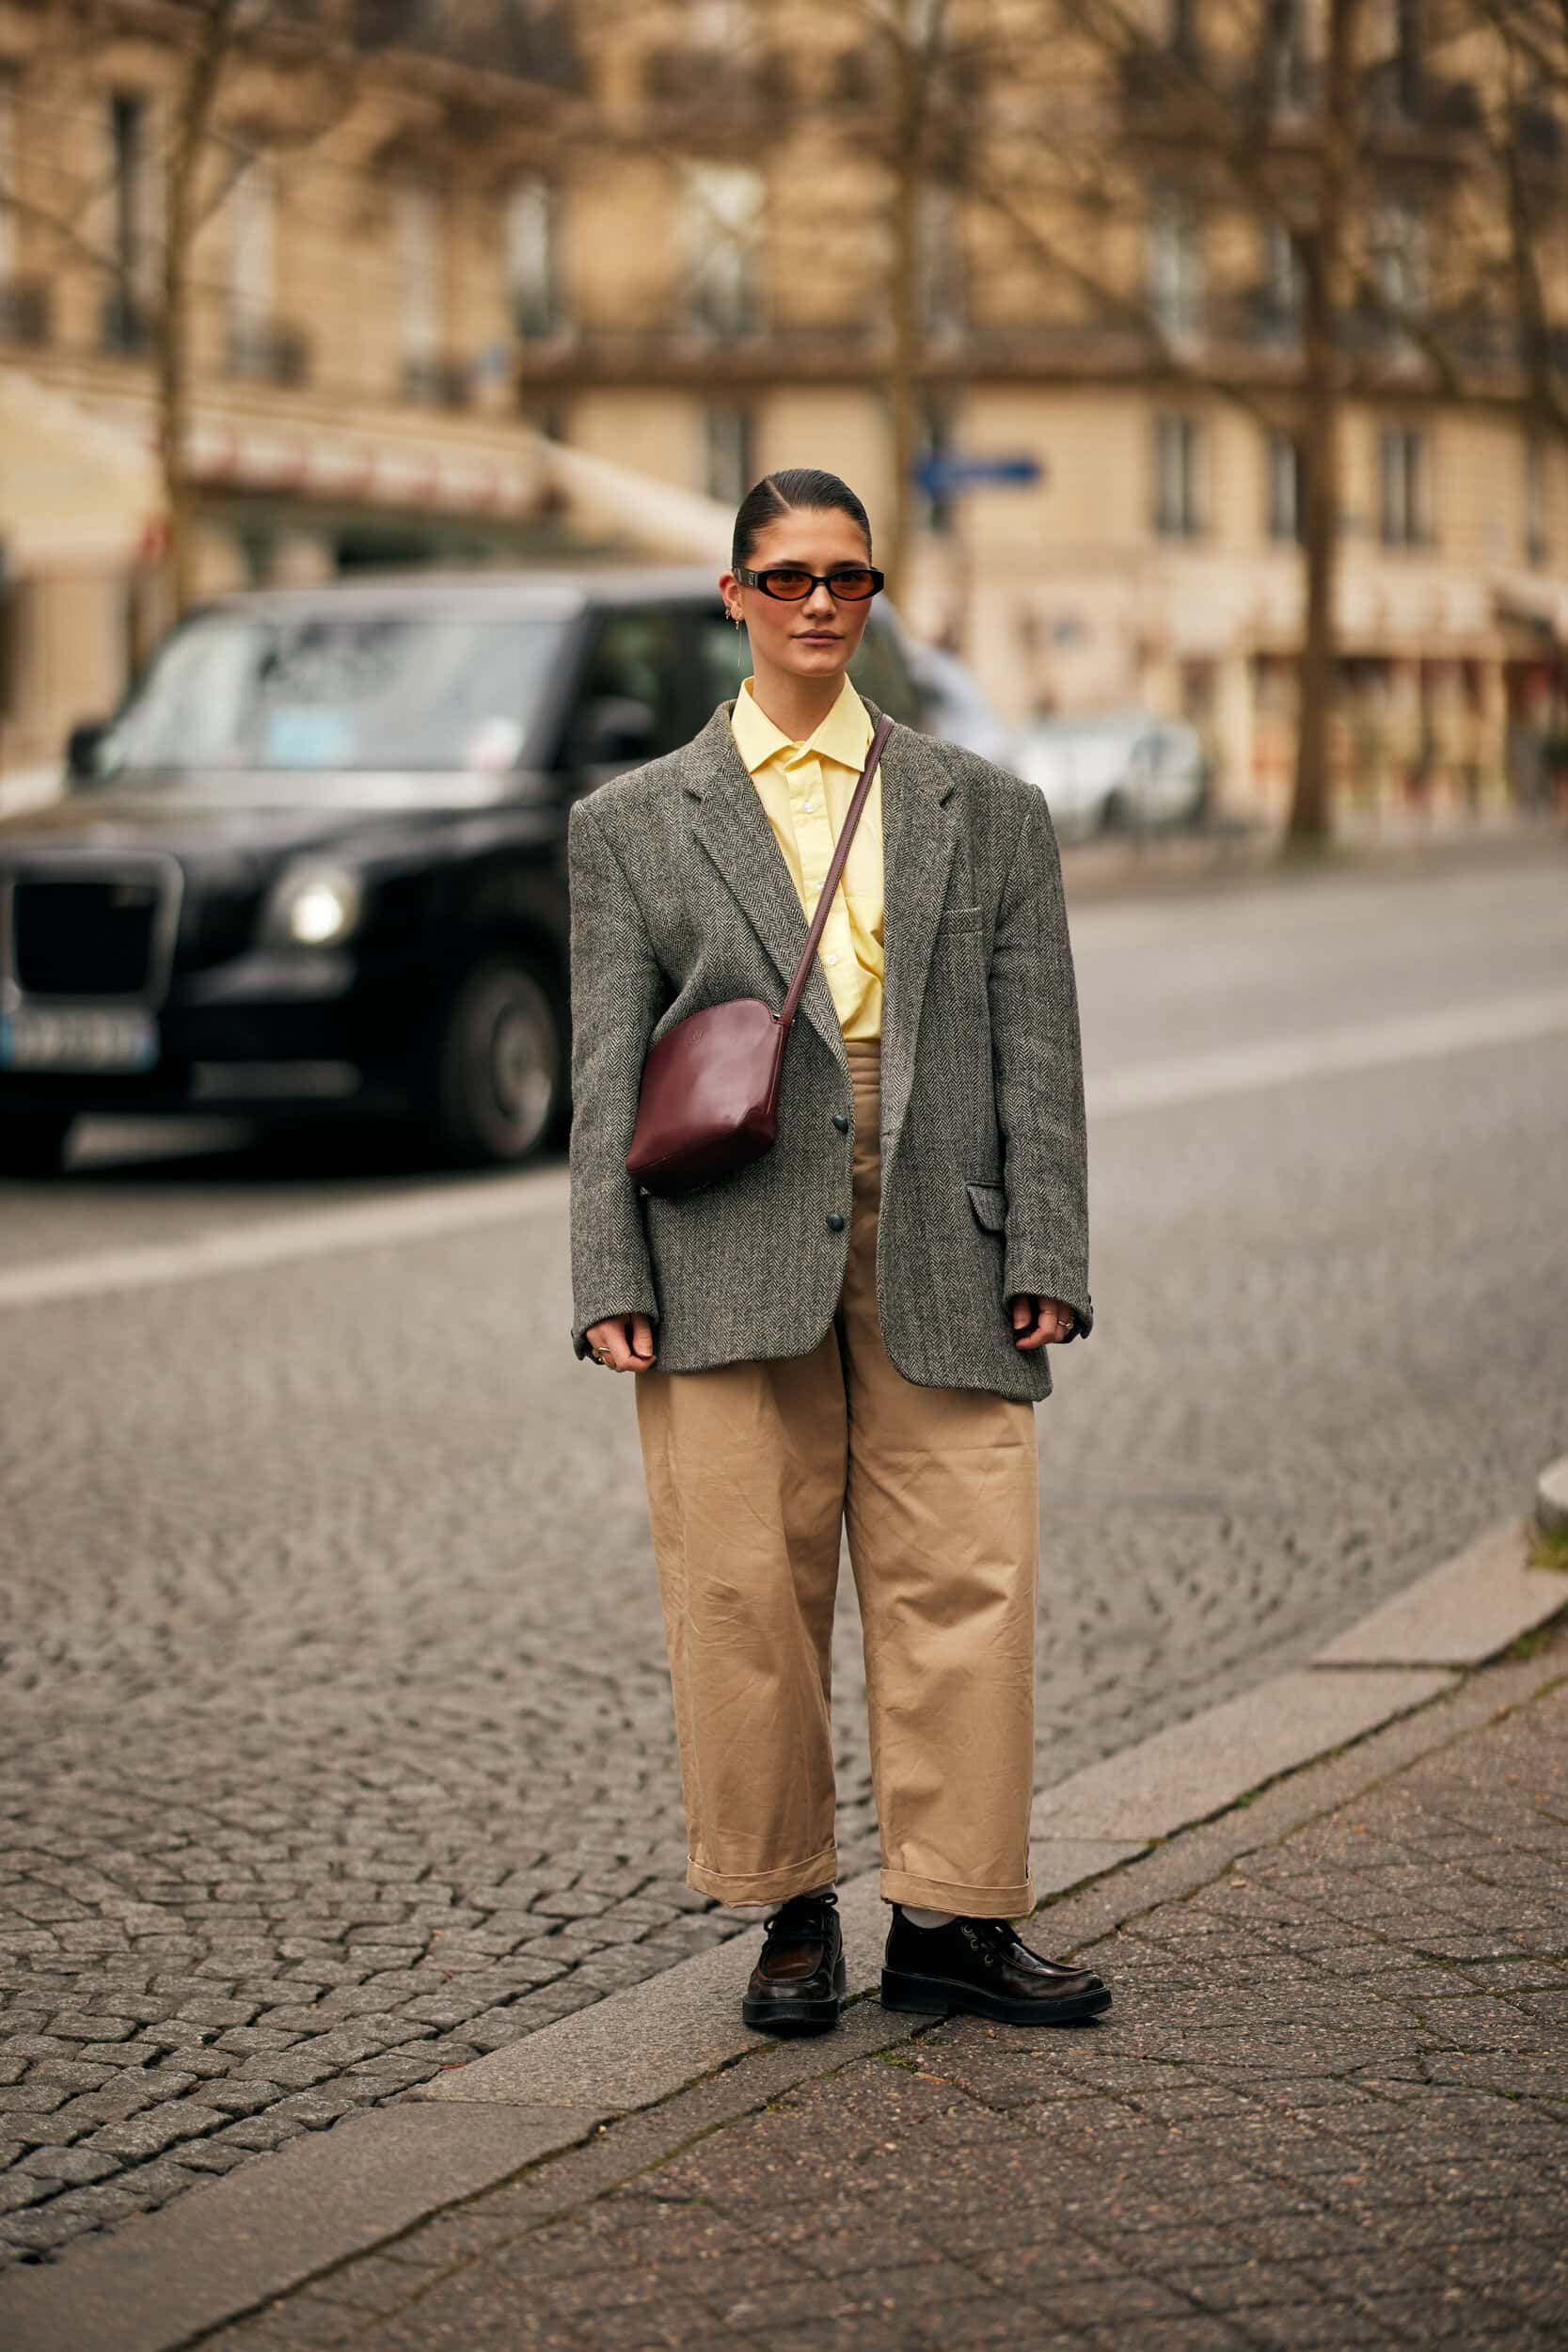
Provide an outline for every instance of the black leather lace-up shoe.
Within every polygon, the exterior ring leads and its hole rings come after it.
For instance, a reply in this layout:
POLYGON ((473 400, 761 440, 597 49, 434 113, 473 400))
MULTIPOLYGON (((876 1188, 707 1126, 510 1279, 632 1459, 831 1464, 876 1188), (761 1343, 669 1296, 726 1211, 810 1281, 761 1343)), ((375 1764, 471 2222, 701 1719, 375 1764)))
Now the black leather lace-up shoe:
POLYGON ((1095 1971, 1048 1960, 1027 1947, 1006 1919, 960 1917, 942 1927, 922 1930, 906 1919, 901 1907, 895 1903, 886 1948, 881 1994, 884 2008, 935 2014, 958 2011, 1022 2025, 1065 2024, 1094 2017, 1111 2006, 1112 1994, 1095 1971))
POLYGON ((767 1917, 765 1942, 742 1999, 742 2018, 746 2025, 776 2032, 828 2030, 838 2023, 847 1979, 835 1891, 791 1897, 767 1917))

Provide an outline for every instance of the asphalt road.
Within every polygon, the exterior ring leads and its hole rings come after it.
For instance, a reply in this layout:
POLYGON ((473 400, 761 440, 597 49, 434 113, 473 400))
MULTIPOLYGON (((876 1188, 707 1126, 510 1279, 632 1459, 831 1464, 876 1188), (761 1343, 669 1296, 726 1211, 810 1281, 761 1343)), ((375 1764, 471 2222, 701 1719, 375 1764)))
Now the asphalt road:
MULTIPOLYGON (((56 1184, 0 1184, 0 2258, 45 2251, 667 1965, 736 1923, 686 1888, 678 1784, 630 1387, 570 1354, 563 1169, 444 1182, 362 1141, 257 1152, 227 1135, 103 1129, 56 1184)), ((1568 858, 1562 847, 1467 870, 1235 883, 1085 903, 1072 915, 1091 1104, 1095 1334, 1055 1356, 1056 1394, 1039 1410, 1045 1562, 1038 1738, 1041 1785, 1277 1671, 1528 1499, 1536 1470, 1563 1447, 1568 1382, 1568 858)), ((851 1587, 846 1575, 838 1685, 846 1870, 876 1860, 851 1587)))

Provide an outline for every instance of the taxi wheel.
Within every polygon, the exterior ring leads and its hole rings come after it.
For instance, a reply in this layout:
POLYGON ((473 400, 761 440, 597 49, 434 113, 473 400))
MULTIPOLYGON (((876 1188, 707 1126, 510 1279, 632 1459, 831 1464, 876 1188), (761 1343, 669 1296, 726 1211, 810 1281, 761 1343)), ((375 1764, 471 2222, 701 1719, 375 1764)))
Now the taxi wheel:
POLYGON ((0 1174, 23 1177, 42 1177, 59 1174, 65 1166, 73 1120, 70 1119, 27 1118, 23 1119, 0 1117, 0 1174))
POLYGON ((470 1164, 520 1163, 560 1136, 567 1090, 567 1052, 564 1022, 556 998, 539 972, 522 958, 503 953, 478 963, 459 982, 449 1002, 437 1042, 434 1078, 434 1122, 444 1149, 453 1157, 470 1164))

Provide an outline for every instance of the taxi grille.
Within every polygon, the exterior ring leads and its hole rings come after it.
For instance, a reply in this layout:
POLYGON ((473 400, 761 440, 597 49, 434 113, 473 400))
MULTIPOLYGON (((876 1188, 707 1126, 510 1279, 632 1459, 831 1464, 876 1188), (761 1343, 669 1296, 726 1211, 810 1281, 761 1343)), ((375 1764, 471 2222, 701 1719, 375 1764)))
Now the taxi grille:
POLYGON ((111 997, 146 995, 151 977, 161 889, 155 878, 81 880, 23 878, 13 885, 11 911, 11 961, 15 979, 24 994, 53 997, 111 997))

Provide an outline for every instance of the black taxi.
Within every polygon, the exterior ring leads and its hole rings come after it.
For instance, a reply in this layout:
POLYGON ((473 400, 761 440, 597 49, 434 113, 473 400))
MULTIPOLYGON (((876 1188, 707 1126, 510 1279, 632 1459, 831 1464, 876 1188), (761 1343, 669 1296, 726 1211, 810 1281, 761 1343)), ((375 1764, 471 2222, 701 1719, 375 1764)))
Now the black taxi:
MULTIPOLYGON (((689 739, 745 675, 745 646, 725 619, 712 571, 668 568, 397 576, 393 579, 237 595, 199 608, 166 639, 115 716, 72 731, 62 799, 0 823, 0 1169, 39 1175, 62 1166, 73 1121, 85 1115, 217 1112, 275 1120, 322 1110, 418 1120, 444 1158, 514 1164, 562 1138, 569 1117, 566 830, 570 803, 610 775, 689 739)), ((885 604, 875 612, 850 674, 875 702, 918 725, 925 707, 907 639, 885 604)))

